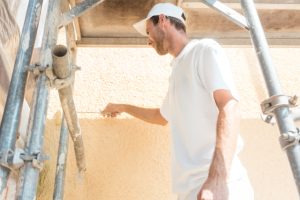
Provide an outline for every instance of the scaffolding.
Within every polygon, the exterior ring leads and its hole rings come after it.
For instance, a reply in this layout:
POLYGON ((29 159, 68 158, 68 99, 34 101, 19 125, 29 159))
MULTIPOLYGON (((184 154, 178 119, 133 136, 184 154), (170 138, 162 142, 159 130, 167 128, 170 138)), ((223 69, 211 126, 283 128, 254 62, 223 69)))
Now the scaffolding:
MULTIPOLYGON (((17 194, 17 199, 35 199, 39 175, 43 163, 48 157, 42 153, 43 141, 48 100, 49 88, 53 87, 58 90, 64 114, 62 121, 57 163, 57 169, 53 199, 63 199, 64 183, 68 145, 68 132, 70 133, 74 146, 78 170, 82 174, 86 168, 83 142, 72 93, 75 72, 78 68, 76 64, 76 46, 75 31, 71 22, 85 12, 100 4, 104 0, 86 0, 71 8, 67 0, 53 0, 49 1, 41 51, 41 56, 39 62, 31 66, 30 61, 32 54, 42 7, 43 0, 31 0, 29 2, 14 69, 0 129, 0 176, 1 180, 0 193, 5 189, 9 174, 12 170, 16 170, 16 165, 21 166, 21 185, 17 194), (27 133, 29 139, 24 150, 15 149, 17 128, 20 121, 20 115, 23 102, 28 71, 32 71, 37 77, 36 85, 27 133), (67 46, 56 46, 58 29, 65 26, 67 37, 67 46)), ((201 0, 205 4, 221 13, 239 26, 250 31, 250 35, 260 64, 268 91, 269 98, 261 103, 262 112, 270 118, 275 116, 280 132, 280 145, 286 151, 298 191, 300 195, 300 160, 299 156, 300 150, 299 142, 300 138, 299 132, 294 123, 294 119, 290 111, 290 107, 295 107, 297 98, 288 96, 283 94, 277 75, 274 71, 265 35, 254 4, 252 0, 240 0, 245 17, 219 1, 213 0, 201 0)))

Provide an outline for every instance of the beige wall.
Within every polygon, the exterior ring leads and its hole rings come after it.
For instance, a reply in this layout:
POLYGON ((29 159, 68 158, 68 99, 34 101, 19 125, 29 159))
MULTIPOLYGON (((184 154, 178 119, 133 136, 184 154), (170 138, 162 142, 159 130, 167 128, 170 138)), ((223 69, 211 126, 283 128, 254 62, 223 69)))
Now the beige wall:
MULTIPOLYGON (((152 49, 89 49, 85 48, 79 50, 78 63, 83 69, 76 74, 76 79, 74 96, 80 119, 84 142, 86 150, 87 168, 84 178, 78 178, 72 145, 70 145, 69 152, 65 191, 65 199, 92 200, 96 199, 115 200, 119 199, 134 200, 157 200, 174 199, 170 189, 170 168, 169 163, 170 157, 168 128, 144 123, 127 115, 122 115, 116 119, 103 119, 98 113, 109 102, 130 103, 141 106, 156 107, 160 105, 168 86, 168 77, 171 71, 169 66, 170 56, 159 57, 152 49)), ((257 200, 268 200, 297 199, 297 194, 286 156, 279 146, 278 139, 279 134, 276 127, 266 124, 260 120, 260 111, 259 102, 266 98, 266 94, 253 50, 246 48, 241 49, 225 48, 232 65, 236 83, 241 95, 242 123, 242 133, 245 143, 245 147, 241 157, 247 169, 255 191, 257 200)), ((51 199, 53 189, 57 147, 60 127, 60 106, 56 91, 52 91, 50 100, 45 143, 45 151, 51 155, 51 160, 47 162, 41 177, 42 186, 39 191, 39 199, 51 199)), ((300 84, 298 77, 300 70, 299 49, 271 49, 272 54, 283 85, 287 94, 291 95, 299 93, 297 89, 300 84)))

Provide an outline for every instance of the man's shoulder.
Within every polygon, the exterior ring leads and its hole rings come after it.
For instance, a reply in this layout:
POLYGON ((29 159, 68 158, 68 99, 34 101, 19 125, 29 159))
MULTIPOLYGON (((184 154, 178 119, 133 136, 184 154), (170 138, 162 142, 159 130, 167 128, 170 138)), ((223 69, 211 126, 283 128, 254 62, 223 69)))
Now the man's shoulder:
POLYGON ((195 43, 195 47, 201 48, 205 47, 203 48, 208 47, 220 47, 220 45, 216 40, 209 38, 206 38, 202 39, 195 39, 191 41, 191 42, 195 43))
POLYGON ((204 38, 206 39, 196 39, 190 40, 188 45, 186 49, 186 53, 190 55, 194 55, 196 54, 198 55, 208 51, 210 52, 211 51, 217 50, 221 48, 217 41, 214 40, 209 38, 204 38))

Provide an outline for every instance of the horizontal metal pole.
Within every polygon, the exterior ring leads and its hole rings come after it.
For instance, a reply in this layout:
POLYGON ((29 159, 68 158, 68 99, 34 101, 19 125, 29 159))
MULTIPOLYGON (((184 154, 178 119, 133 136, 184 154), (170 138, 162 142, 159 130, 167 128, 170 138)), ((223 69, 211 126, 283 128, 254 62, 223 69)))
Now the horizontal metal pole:
MULTIPOLYGON (((73 99, 73 95, 72 86, 70 85, 66 87, 58 90, 61 103, 67 123, 70 134, 74 143, 74 147, 77 165, 79 172, 85 171, 86 168, 83 141, 78 118, 77 116, 75 104, 73 99)), ((67 48, 62 45, 57 45, 53 51, 53 69, 54 73, 58 78, 63 79, 71 76, 71 69, 70 60, 67 48)))
POLYGON ((248 30, 249 28, 246 20, 245 17, 236 11, 222 3, 216 0, 202 0, 203 3, 212 8, 216 10, 226 17, 227 18, 239 26, 243 28, 248 30))
POLYGON ((75 17, 79 17, 80 16, 91 9, 103 2, 106 0, 85 0, 74 7, 69 11, 63 14, 62 19, 60 25, 60 27, 65 26, 73 21, 75 17))

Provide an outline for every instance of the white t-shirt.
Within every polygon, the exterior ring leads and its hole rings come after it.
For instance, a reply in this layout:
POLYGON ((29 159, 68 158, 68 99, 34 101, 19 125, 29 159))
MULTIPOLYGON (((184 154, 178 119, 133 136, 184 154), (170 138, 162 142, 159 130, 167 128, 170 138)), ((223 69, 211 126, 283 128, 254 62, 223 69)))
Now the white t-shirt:
MULTIPOLYGON (((200 40, 193 40, 189 42, 172 62, 172 73, 169 79, 169 88, 167 94, 160 110, 161 114, 169 123, 171 131, 172 147, 172 184, 174 192, 179 193, 185 193, 188 191, 200 186, 206 179, 215 147, 216 135, 216 125, 218 114, 218 110, 213 97, 213 91, 220 89, 226 89, 230 91, 234 97, 238 100, 238 96, 231 75, 229 64, 220 45, 213 40, 209 39, 204 39, 200 40)), ((237 157, 235 157, 231 168, 231 179, 236 179, 241 176, 244 170, 237 157)), ((238 139, 237 154, 243 146, 241 138, 238 139)))

